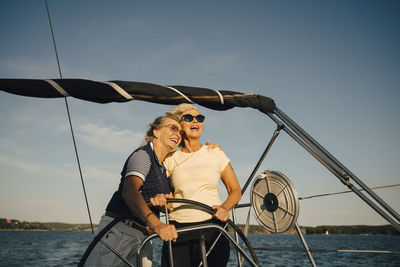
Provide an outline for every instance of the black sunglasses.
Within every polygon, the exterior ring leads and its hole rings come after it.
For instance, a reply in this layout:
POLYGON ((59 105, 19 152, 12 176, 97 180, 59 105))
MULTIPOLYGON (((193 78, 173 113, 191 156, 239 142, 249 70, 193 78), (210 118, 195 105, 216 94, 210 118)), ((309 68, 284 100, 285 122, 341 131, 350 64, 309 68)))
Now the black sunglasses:
POLYGON ((198 115, 194 116, 190 114, 187 114, 183 115, 181 119, 180 120, 180 121, 185 120, 187 122, 192 122, 195 117, 196 119, 199 123, 202 123, 204 121, 205 117, 204 115, 198 115))

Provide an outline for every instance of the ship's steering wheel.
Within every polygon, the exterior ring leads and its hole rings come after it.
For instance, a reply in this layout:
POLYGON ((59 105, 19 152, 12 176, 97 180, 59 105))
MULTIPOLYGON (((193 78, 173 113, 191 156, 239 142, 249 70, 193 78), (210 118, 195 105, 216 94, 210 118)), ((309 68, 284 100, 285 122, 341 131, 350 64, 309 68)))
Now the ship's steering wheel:
MULTIPOLYGON (((126 218, 128 214, 125 214, 116 218, 100 231, 98 235, 94 238, 86 250, 81 259, 78 265, 79 267, 83 267, 86 261, 93 249, 96 245, 107 232, 115 225, 120 221, 126 218)), ((226 223, 236 231, 244 243, 247 250, 249 250, 252 259, 259 267, 259 262, 257 257, 250 243, 244 234, 237 225, 229 219, 226 223)), ((216 212, 211 207, 202 203, 196 201, 184 199, 167 199, 167 203, 182 203, 187 204, 194 205, 209 213, 213 215, 216 212)), ((134 223, 136 228, 144 232, 148 231, 146 227, 135 222, 134 223)), ((126 261, 127 265, 132 265, 127 262, 126 261)))

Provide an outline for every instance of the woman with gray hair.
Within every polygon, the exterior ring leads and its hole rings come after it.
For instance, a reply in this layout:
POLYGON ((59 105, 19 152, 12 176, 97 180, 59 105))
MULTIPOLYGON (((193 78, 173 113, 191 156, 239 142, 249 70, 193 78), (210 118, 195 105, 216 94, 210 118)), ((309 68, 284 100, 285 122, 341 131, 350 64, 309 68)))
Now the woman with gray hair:
MULTIPOLYGON (((195 106, 188 104, 181 104, 171 109, 167 114, 178 116, 180 122, 182 139, 180 148, 167 156, 164 162, 173 189, 174 197, 197 201, 212 207, 215 211, 213 216, 195 207, 188 208, 186 204, 172 204, 173 208, 169 215, 169 222, 178 228, 203 223, 212 222, 222 225, 229 217, 229 212, 238 202, 241 198, 241 189, 229 159, 221 149, 208 147, 201 144, 200 140, 203 130, 205 118, 195 106), (229 195, 224 202, 221 201, 218 192, 218 188, 220 179, 224 184, 229 195)), ((201 252, 199 242, 201 232, 191 232, 186 234, 181 234, 176 242, 172 244, 174 265, 177 267, 198 266, 201 260, 201 252)), ((221 236, 207 259, 208 266, 226 266, 229 259, 230 249, 228 240, 221 236)), ((207 230, 206 235, 206 246, 208 250, 216 239, 219 233, 217 230, 207 230)), ((167 245, 164 241, 162 260, 162 266, 169 266, 167 245)))
MULTIPOLYGON (((150 198, 157 196, 172 197, 169 182, 166 175, 165 169, 162 163, 167 154, 178 146, 181 140, 180 132, 181 128, 177 118, 170 114, 165 116, 156 118, 154 122, 149 124, 149 128, 145 136, 147 144, 135 150, 128 158, 124 165, 121 175, 121 179, 118 190, 115 192, 107 206, 105 215, 101 219, 98 228, 95 233, 95 236, 107 225, 116 218, 127 213, 127 218, 119 222, 106 233, 94 249, 86 262, 85 266, 126 266, 126 264, 109 249, 101 243, 105 243, 110 246, 126 259, 136 266, 136 257, 139 246, 146 234, 135 228, 133 222, 148 226, 148 228, 159 235, 162 240, 167 241, 175 240, 178 236, 174 225, 166 224, 162 223, 159 219, 159 210, 154 207, 150 209, 147 204, 150 203, 150 198)), ((144 248, 142 266, 149 267, 152 265, 152 255, 153 253, 151 244, 144 248)))

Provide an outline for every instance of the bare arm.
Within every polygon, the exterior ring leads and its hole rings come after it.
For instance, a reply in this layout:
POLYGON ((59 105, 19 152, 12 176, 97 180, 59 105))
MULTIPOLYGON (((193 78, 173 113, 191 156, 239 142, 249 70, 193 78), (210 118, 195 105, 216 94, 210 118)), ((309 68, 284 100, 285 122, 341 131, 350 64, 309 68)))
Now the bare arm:
POLYGON ((136 176, 128 176, 125 180, 123 185, 122 196, 125 202, 132 213, 142 221, 145 222, 147 215, 152 211, 148 207, 141 194, 139 191, 140 188, 143 184, 143 180, 136 176))
POLYGON ((122 196, 126 204, 130 210, 133 214, 144 222, 155 232, 159 235, 162 240, 167 241, 172 240, 176 240, 177 236, 177 233, 174 225, 168 225, 161 222, 156 215, 153 214, 149 207, 148 207, 139 190, 143 183, 143 180, 137 176, 129 176, 125 178, 122 191, 122 196))
POLYGON ((231 165, 229 163, 225 168, 221 175, 222 180, 226 188, 228 193, 228 197, 220 206, 216 205, 213 206, 213 209, 216 209, 217 211, 214 216, 220 220, 224 221, 228 220, 229 216, 229 211, 238 203, 241 198, 241 189, 235 173, 231 165))

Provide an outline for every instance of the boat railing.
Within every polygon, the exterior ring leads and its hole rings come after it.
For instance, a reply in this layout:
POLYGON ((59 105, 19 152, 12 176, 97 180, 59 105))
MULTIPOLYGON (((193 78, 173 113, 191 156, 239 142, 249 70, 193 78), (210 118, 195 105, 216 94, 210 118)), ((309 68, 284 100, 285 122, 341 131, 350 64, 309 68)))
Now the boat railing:
MULTIPOLYGON (((234 248, 240 255, 246 259, 251 266, 260 266, 257 257, 252 248, 249 244, 244 248, 241 247, 222 226, 211 223, 203 224, 189 227, 185 227, 177 229, 178 234, 204 230, 213 229, 217 230, 232 244, 234 248), (244 251, 249 249, 251 257, 244 251)), ((137 266, 142 267, 142 256, 144 248, 148 242, 149 242, 153 239, 158 237, 158 234, 154 233, 145 238, 142 242, 138 250, 137 255, 137 266)), ((202 233, 199 242, 200 242, 200 246, 202 258, 202 266, 207 267, 207 254, 204 237, 204 233, 202 233)), ((175 265, 171 262, 170 266, 172 267, 175 265)))

